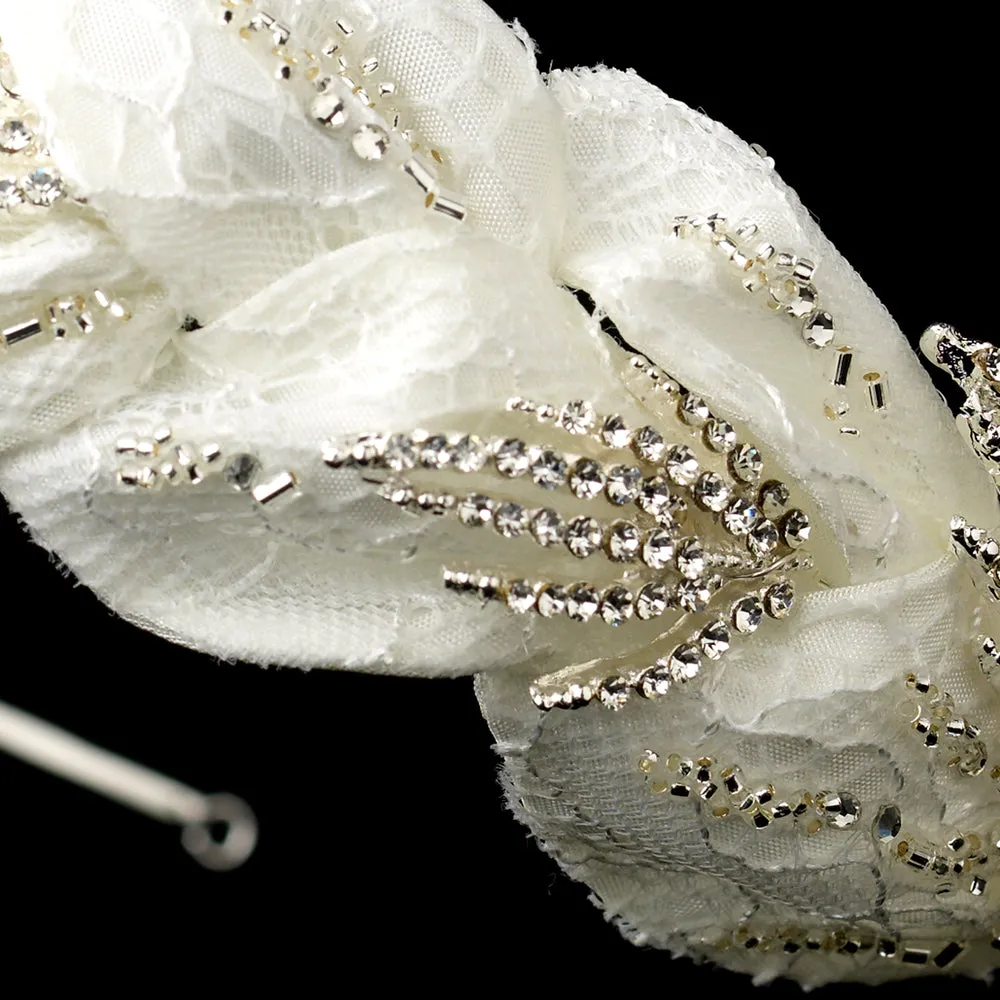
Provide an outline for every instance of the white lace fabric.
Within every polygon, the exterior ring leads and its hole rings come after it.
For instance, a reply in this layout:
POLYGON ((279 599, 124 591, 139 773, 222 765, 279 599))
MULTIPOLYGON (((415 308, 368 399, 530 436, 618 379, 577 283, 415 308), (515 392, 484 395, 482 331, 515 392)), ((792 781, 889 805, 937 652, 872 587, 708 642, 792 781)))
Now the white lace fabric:
MULTIPOLYGON (((895 711, 907 672, 928 673, 995 742, 1000 736, 1000 699, 974 662, 978 599, 947 545, 952 513, 992 527, 996 495, 892 320, 765 160, 723 127, 671 100, 633 74, 600 69, 538 75, 530 45, 477 0, 279 1, 267 7, 311 45, 343 14, 363 29, 384 70, 400 83, 417 134, 443 153, 446 176, 470 207, 465 224, 427 212, 401 173, 363 162, 317 127, 251 48, 221 27, 210 0, 57 0, 0 11, 0 32, 62 173, 86 206, 32 224, 0 214, 0 292, 5 325, 45 299, 102 283, 130 301, 135 317, 114 335, 39 347, 0 358, 0 488, 35 536, 118 613, 178 643, 249 662, 435 675, 476 674, 479 698, 502 752, 512 808, 573 877, 586 881, 633 940, 714 957, 764 978, 786 973, 808 984, 852 976, 873 981, 914 972, 896 963, 848 965, 837 955, 717 954, 708 945, 752 911, 774 924, 837 918, 945 934, 973 926, 997 904, 880 871, 867 820, 856 831, 762 837, 741 822, 705 827, 689 803, 652 798, 635 767, 645 748, 711 756, 786 788, 852 788, 867 804, 893 800, 931 836, 991 825, 996 794, 990 782, 960 782, 952 769, 928 777, 927 753, 895 711), (503 405, 512 395, 558 402, 581 397, 638 421, 648 411, 624 386, 625 356, 565 287, 585 289, 629 342, 739 422, 823 515, 830 588, 804 597, 794 617, 733 651, 695 691, 607 714, 599 706, 542 716, 527 697, 528 682, 542 670, 642 644, 612 631, 516 616, 458 599, 441 587, 441 566, 472 554, 485 565, 503 564, 503 540, 463 534, 445 519, 415 519, 383 502, 354 470, 325 468, 319 446, 330 436, 418 428, 500 434, 519 426, 503 405), (675 215, 713 212, 756 221, 771 243, 815 260, 824 303, 867 367, 887 374, 892 406, 875 414, 856 398, 848 437, 823 412, 832 361, 748 295, 710 252, 669 235, 675 215), (264 515, 222 485, 137 498, 115 489, 114 440, 168 423, 182 439, 236 443, 301 476, 304 495, 281 515, 264 515)), ((989 952, 971 954, 963 971, 984 973, 989 952)))

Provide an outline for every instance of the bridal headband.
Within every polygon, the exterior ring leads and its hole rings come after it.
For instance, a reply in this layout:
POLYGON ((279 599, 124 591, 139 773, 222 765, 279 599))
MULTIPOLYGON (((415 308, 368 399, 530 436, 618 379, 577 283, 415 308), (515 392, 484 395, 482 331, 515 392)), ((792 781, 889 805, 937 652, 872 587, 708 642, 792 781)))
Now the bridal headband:
MULTIPOLYGON (((1000 471, 1000 351, 941 323, 924 333, 922 353, 954 379, 966 399, 955 422, 885 309, 820 231, 765 152, 629 73, 600 68, 538 74, 530 38, 476 0, 278 1, 142 0, 110 9, 95 0, 16 6, 0 16, 0 489, 36 539, 121 616, 167 639, 230 660, 430 676, 470 675, 500 753, 509 808, 631 940, 771 979, 878 982, 917 975, 989 975, 1000 948, 1000 566, 995 483, 1000 471)), ((115 760, 9 708, 1 711, 0 745, 185 828, 185 845, 208 867, 234 867, 253 849, 254 817, 239 799, 204 795, 115 760), (206 832, 218 820, 231 826, 222 846, 206 832)))

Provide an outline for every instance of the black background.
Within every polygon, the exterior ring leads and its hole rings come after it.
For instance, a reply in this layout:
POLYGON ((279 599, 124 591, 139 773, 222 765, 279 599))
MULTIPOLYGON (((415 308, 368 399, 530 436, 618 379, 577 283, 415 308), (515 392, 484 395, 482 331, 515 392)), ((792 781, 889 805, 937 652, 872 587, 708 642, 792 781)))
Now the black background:
MULTIPOLYGON (((235 791, 250 800, 262 823, 259 850, 242 870, 224 875, 202 871, 180 849, 177 832, 0 755, 0 850, 6 966, 17 969, 20 942, 45 942, 54 959, 75 940, 89 945, 91 970, 110 978, 138 940, 150 971, 164 975, 207 949, 217 974, 279 963, 290 994, 334 987, 361 970, 369 987, 402 973, 415 985, 437 988, 464 976, 468 991, 585 983, 603 971, 628 984, 747 989, 747 979, 627 945, 587 900, 587 890, 563 877, 503 808, 489 732, 478 712, 470 680, 425 681, 227 665, 156 639, 114 618, 89 592, 67 579, 7 514, 0 522, 4 583, 0 619, 4 642, 0 697, 202 789, 235 791)), ((539 43, 541 69, 603 63, 637 72, 763 147, 910 337, 939 318, 991 339, 996 262, 992 166, 982 147, 994 107, 982 79, 995 60, 981 27, 951 19, 858 29, 847 43, 830 41, 829 24, 799 20, 797 12, 703 5, 685 20, 669 5, 651 4, 637 27, 634 16, 567 5, 511 0, 493 5, 504 18, 518 17, 539 43)), ((911 995, 941 988, 926 982, 910 988, 911 995)), ((797 994, 788 983, 770 989, 797 994)), ((51 967, 32 967, 44 980, 51 967)))

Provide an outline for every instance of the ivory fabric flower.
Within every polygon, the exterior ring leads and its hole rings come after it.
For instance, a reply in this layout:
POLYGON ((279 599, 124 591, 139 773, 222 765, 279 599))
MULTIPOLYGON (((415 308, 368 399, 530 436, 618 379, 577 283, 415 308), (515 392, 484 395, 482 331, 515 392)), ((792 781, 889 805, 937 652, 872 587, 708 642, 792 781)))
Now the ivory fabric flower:
MULTIPOLYGON (((0 324, 7 349, 0 363, 0 487, 36 537, 119 614, 169 639, 228 659, 433 676, 475 674, 479 702, 496 738, 512 809, 572 877, 586 882, 628 938, 771 978, 880 981, 920 973, 988 973, 1000 888, 994 748, 1000 738, 1000 697, 978 662, 991 602, 952 548, 951 517, 992 528, 997 492, 890 317, 757 150, 632 74, 603 69, 538 74, 529 40, 476 0, 273 2, 59 0, 3 12, 0 31, 8 58, 0 163, 0 324)), ((989 378, 984 345, 971 345, 963 378, 989 378)), ((978 561, 989 564, 988 538, 957 525, 978 561)))

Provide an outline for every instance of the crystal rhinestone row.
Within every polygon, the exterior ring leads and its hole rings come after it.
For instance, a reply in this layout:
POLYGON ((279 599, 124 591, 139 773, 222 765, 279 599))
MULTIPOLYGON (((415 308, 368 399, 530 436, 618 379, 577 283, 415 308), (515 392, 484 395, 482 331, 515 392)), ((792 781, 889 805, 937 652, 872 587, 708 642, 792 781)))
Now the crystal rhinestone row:
MULTIPOLYGON (((904 701, 900 706, 900 711, 911 727, 921 737, 925 747, 945 754, 947 766, 956 768, 962 776, 977 777, 985 772, 989 755, 979 727, 956 714, 954 710, 954 698, 947 692, 941 690, 927 679, 911 673, 906 676, 905 683, 908 690, 913 691, 920 701, 904 701)), ((1000 779, 1000 767, 996 767, 991 774, 994 780, 1000 779)))
POLYGON ((198 486, 211 477, 219 477, 236 492, 249 494, 261 506, 277 506, 298 495, 298 478, 292 473, 284 470, 266 476, 258 456, 242 451, 228 452, 215 441, 198 447, 175 440, 173 431, 164 425, 147 436, 127 435, 118 439, 114 448, 119 460, 116 477, 119 486, 128 491, 155 491, 165 487, 198 486))
MULTIPOLYGON (((691 947, 725 951, 740 949, 750 952, 782 952, 791 958, 811 952, 842 956, 858 961, 868 960, 894 962, 911 965, 932 965, 940 969, 951 968, 966 951, 968 945, 966 941, 914 934, 906 938, 885 936, 884 930, 877 925, 855 925, 839 922, 832 922, 820 925, 770 927, 758 921, 747 921, 722 938, 689 939, 691 947)), ((994 944, 1000 947, 1000 940, 994 939, 994 944)))
POLYGON ((603 663, 600 676, 540 677, 530 693, 539 708, 578 707, 598 698, 607 708, 621 708, 632 690, 652 699, 698 676, 704 659, 718 659, 728 649, 732 634, 753 634, 765 618, 784 619, 794 605, 794 586, 786 575, 810 564, 802 549, 811 532, 810 518, 793 504, 786 484, 764 477, 762 456, 754 445, 741 442, 733 425, 711 413, 706 401, 676 384, 642 357, 636 357, 631 368, 652 380, 672 408, 678 430, 670 435, 651 425, 633 427, 619 414, 599 414, 591 403, 577 399, 560 406, 517 398, 508 402, 507 411, 528 416, 580 445, 572 451, 515 437, 480 438, 470 433, 409 432, 369 434, 324 445, 323 460, 330 467, 385 472, 378 494, 410 512, 452 516, 463 526, 511 540, 523 539, 580 560, 598 558, 622 570, 619 579, 601 585, 569 578, 538 580, 493 571, 448 567, 443 582, 450 589, 505 603, 512 612, 618 626, 662 618, 664 649, 638 670, 603 663), (478 475, 478 489, 465 494, 441 489, 436 478, 478 475), (558 508, 567 500, 585 508, 594 504, 629 516, 573 515, 558 508), (665 642, 685 618, 705 616, 682 642, 665 642), (514 485, 545 495, 546 502, 526 505, 514 485))
POLYGON ((843 830, 853 827, 861 817, 861 807, 855 796, 845 792, 822 792, 818 794, 802 791, 779 798, 772 783, 750 788, 738 766, 728 766, 716 771, 712 757, 689 759, 675 752, 665 757, 648 748, 638 760, 638 769, 644 776, 652 793, 692 799, 704 804, 709 815, 715 820, 738 816, 755 829, 764 830, 776 821, 794 822, 809 835, 815 835, 825 826, 843 830))
POLYGON ((328 38, 314 51, 292 42, 292 29, 248 0, 221 0, 222 24, 233 27, 244 41, 259 46, 273 66, 276 78, 297 93, 317 127, 346 140, 359 160, 395 166, 415 185, 427 208, 459 222, 466 218, 466 207, 443 187, 438 173, 445 163, 442 154, 432 147, 425 150, 404 118, 406 99, 398 83, 385 77, 377 57, 366 53, 368 32, 341 17, 335 17, 328 38))
POLYGON ((39 132, 39 123, 33 111, 20 95, 13 68, 0 42, 0 210, 17 210, 23 206, 46 209, 67 196, 65 183, 50 157, 39 132))
POLYGON ((0 330, 0 349, 19 349, 31 343, 62 341, 88 335, 99 329, 109 328, 129 321, 133 315, 125 303, 100 289, 96 289, 87 295, 76 295, 57 298, 47 303, 31 315, 0 330))

